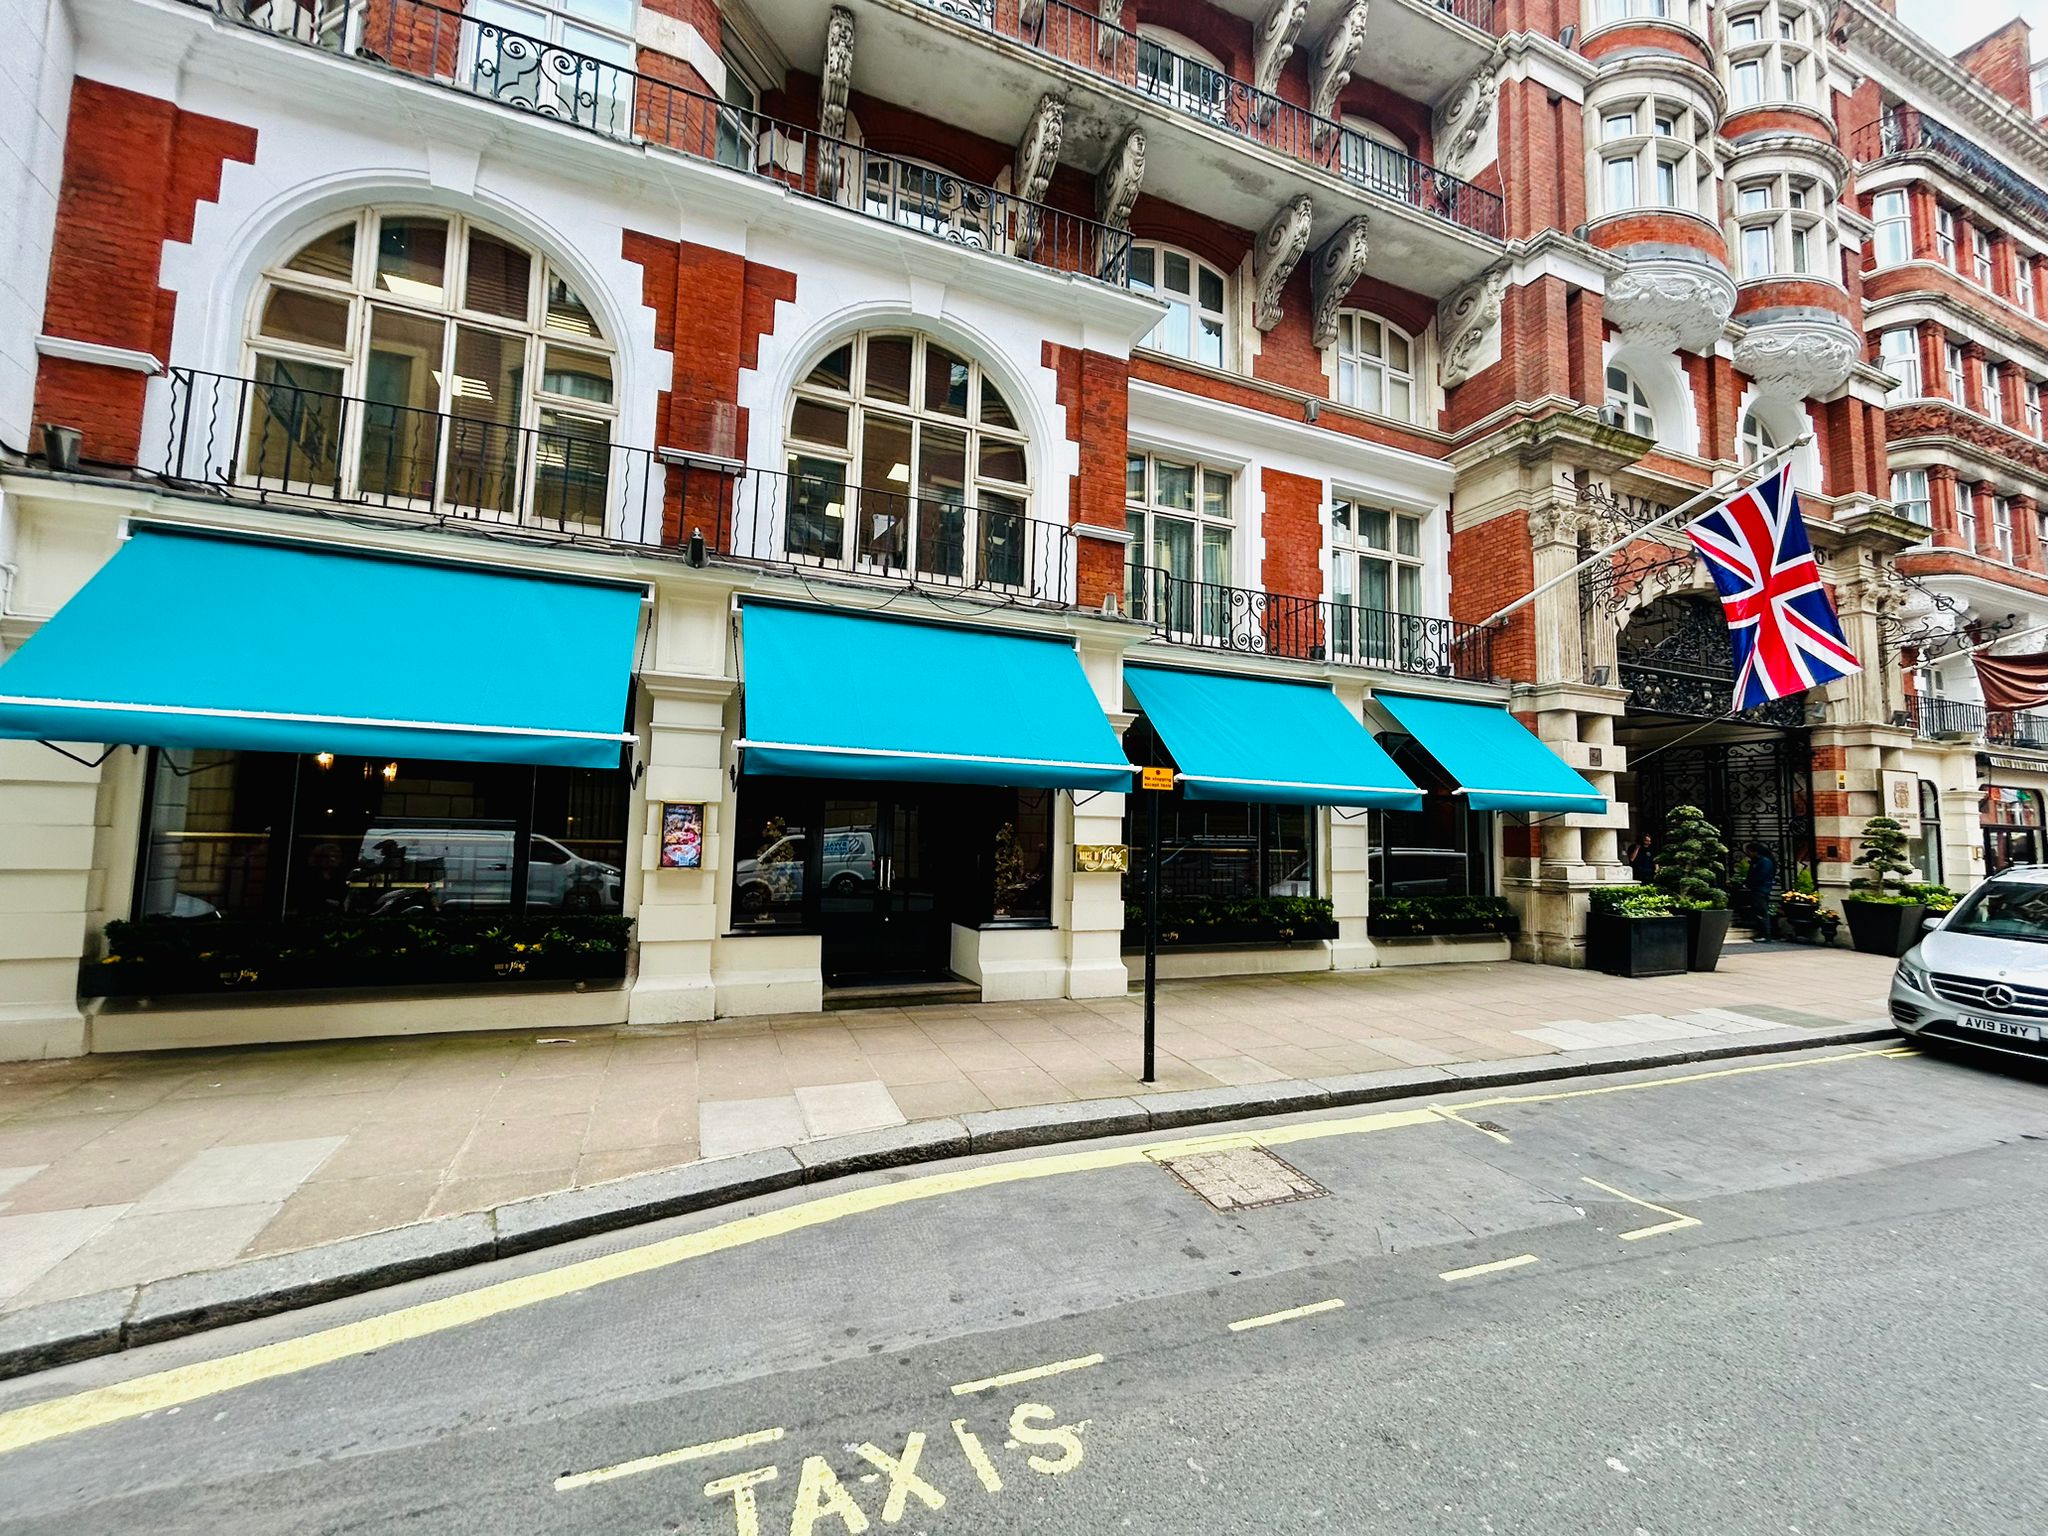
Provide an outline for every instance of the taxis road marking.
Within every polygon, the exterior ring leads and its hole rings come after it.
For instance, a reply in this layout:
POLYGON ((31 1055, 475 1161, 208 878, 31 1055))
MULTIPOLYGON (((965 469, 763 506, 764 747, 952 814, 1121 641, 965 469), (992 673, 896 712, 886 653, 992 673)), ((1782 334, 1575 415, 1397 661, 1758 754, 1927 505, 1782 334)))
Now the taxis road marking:
POLYGON ((1295 1307, 1233 1322, 1227 1325, 1230 1332, 1238 1332, 1290 1321, 1343 1308, 1346 1303, 1340 1298, 1333 1298, 1319 1302, 1295 1307))
POLYGON ((1439 1279, 1448 1282, 1454 1282, 1531 1265, 1539 1262, 1539 1256, 1525 1253, 1517 1256, 1440 1273, 1439 1279))
MULTIPOLYGON (((464 1327, 592 1288, 869 1213, 950 1195, 1054 1177, 1139 1165, 1220 1145, 1276 1146, 1444 1122, 1431 1108, 1374 1113, 1238 1133, 1056 1154, 922 1176, 839 1192, 718 1224, 705 1229, 578 1261, 261 1346, 0 1412, 0 1454, 368 1354, 451 1329, 464 1327)), ((1762 1073, 1832 1066, 1883 1055, 1882 1049, 1869 1048, 1584 1089, 1494 1097, 1458 1106, 1463 1110, 1562 1101, 1762 1073)))
POLYGON ((951 1390, 954 1395, 969 1395, 993 1388, 1009 1386, 1094 1366, 1103 1362, 1104 1355, 1096 1353, 953 1385, 951 1390))
POLYGON ((1670 1218, 1664 1222, 1618 1234, 1621 1241, 1632 1241, 1701 1225, 1699 1219, 1626 1193, 1591 1177, 1582 1177, 1582 1182, 1632 1204, 1670 1218))
POLYGON ((558 1477, 553 1486, 558 1491, 567 1491, 690 1461, 702 1459, 781 1440, 785 1433, 784 1427, 773 1427, 639 1458, 603 1468, 558 1477))

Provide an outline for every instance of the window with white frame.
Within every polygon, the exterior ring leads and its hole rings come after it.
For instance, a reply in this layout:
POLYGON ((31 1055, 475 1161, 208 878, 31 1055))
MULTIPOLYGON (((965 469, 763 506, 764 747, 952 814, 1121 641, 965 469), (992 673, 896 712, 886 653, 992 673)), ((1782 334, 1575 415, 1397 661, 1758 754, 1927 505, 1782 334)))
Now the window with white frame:
POLYGON ((1753 408, 1743 417, 1738 434, 1739 461, 1744 466, 1754 465, 1780 446, 1776 436, 1757 409, 1753 408))
POLYGON ((2001 559, 2009 564, 2014 558, 2014 534, 2011 502, 2010 498, 2001 495, 1992 497, 1992 534, 1994 547, 2001 559))
POLYGON ((1182 34, 1148 24, 1139 26, 1136 63, 1138 89, 1176 109, 1206 119, 1219 120, 1227 114, 1230 80, 1219 59, 1182 34))
POLYGON ((1331 523, 1333 625, 1331 640, 1335 659, 1369 663, 1407 662, 1419 638, 1415 621, 1422 615, 1423 569, 1422 518, 1377 507, 1359 499, 1343 498, 1332 504, 1331 523))
POLYGON ((1701 212, 1710 211, 1712 165, 1703 148, 1714 127, 1710 119, 1684 101, 1669 97, 1642 97, 1606 102, 1595 109, 1599 123, 1598 184, 1603 214, 1639 208, 1667 208, 1701 212))
POLYGON ((1343 403, 1405 421, 1414 421, 1416 413, 1415 344, 1407 332, 1377 316, 1346 309, 1338 313, 1338 358, 1337 397, 1343 403))
POLYGON ((2023 394, 2025 414, 2025 426, 2028 434, 2038 439, 2044 436, 2044 411, 2043 394, 2046 387, 2030 379, 2024 382, 2023 394))
POLYGON ((1874 225, 1873 246, 1877 266, 1881 268, 1902 264, 1912 258, 1910 210, 1907 193, 1902 190, 1879 192, 1872 200, 1872 216, 1874 225))
POLYGON ((1233 576, 1234 508, 1233 477, 1230 471, 1173 455, 1133 452, 1127 456, 1126 511, 1126 601, 1131 616, 1165 627, 1174 633, 1215 641, 1226 637, 1231 616, 1228 596, 1233 576))
POLYGON ((865 171, 860 190, 862 205, 869 216, 974 248, 988 249, 995 243, 989 194, 949 169, 901 156, 864 157, 865 171))
POLYGON ((1957 253, 1957 239, 1955 215, 1948 208, 1938 208, 1936 218, 1936 242, 1938 256, 1943 265, 1955 267, 1957 253))
POLYGON ((1994 287, 1993 249, 1991 239, 1983 229, 1972 224, 1970 231, 1973 280, 1981 287, 1990 290, 1994 287))
POLYGON ((1631 18, 1684 19, 1684 0, 1599 0, 1599 19, 1602 24, 1631 18))
POLYGON ((1818 69, 1814 14, 1795 0, 1766 0, 1765 4, 1731 8, 1726 20, 1726 50, 1731 106, 1739 108, 1767 101, 1813 102, 1817 95, 1818 69))
POLYGON ((1656 435, 1656 418, 1646 394, 1631 373, 1624 367, 1611 364, 1605 368, 1605 399, 1601 419, 1609 425, 1654 439, 1656 435))
POLYGON ((464 28, 460 79, 470 88, 546 116, 620 135, 632 130, 636 0, 473 0, 462 14, 476 25, 464 28), (535 49, 528 39, 550 47, 535 49))
POLYGON ((721 95, 725 106, 719 110, 715 154, 719 163, 751 171, 757 162, 760 131, 761 81, 773 78, 756 60, 752 52, 727 27, 721 38, 721 60, 725 67, 725 82, 721 95))
POLYGON ((787 428, 787 487, 782 553, 792 559, 887 573, 912 572, 951 584, 1016 588, 1026 585, 1029 491, 1027 441, 1014 408, 977 362, 922 334, 878 331, 855 336, 826 352, 792 392, 787 428))
POLYGON ((603 531, 616 407, 614 350, 570 280, 536 251, 483 227, 444 213, 367 210, 330 226, 265 273, 252 302, 247 339, 251 385, 244 469, 261 483, 291 486, 314 482, 342 495, 418 507, 447 507, 467 516, 603 531))
POLYGON ((1997 364, 1986 360, 1983 371, 1983 388, 1984 414, 1993 422, 2001 425, 2005 424, 2005 403, 2003 389, 2002 368, 1997 364))
POLYGON ((1825 216, 1826 193, 1815 179, 1791 174, 1745 179, 1737 184, 1734 194, 1736 241, 1744 280, 1782 274, 1830 276, 1832 239, 1825 216))
POLYGON ((1881 332, 1879 338, 1879 367, 1900 382, 1895 398, 1906 399, 1921 398, 1922 392, 1921 363, 1916 328, 1902 327, 1881 332))
POLYGON ((1140 344, 1175 356, 1219 368, 1225 365, 1227 329, 1227 280, 1221 271, 1186 251, 1150 242, 1135 242, 1130 253, 1130 288, 1165 301, 1169 311, 1140 344))
POLYGON ((1963 548, 1975 550, 1977 542, 1977 519, 1975 487, 1967 482, 1958 482, 1956 490, 1958 534, 1963 548))
POLYGON ((1951 399, 1958 405, 1966 405, 1968 398, 1967 386, 1968 360, 1964 347, 1956 342, 1947 340, 1944 344, 1945 372, 1947 388, 1951 399))
POLYGON ((2036 281, 2035 260, 2030 256, 2016 253, 2015 264, 2015 290, 2016 302, 2021 309, 2031 314, 2037 312, 2038 298, 2035 285, 2036 281))
POLYGON ((1927 471, 1923 469, 1907 469, 1894 472, 1891 497, 1898 514, 1924 526, 1931 526, 1931 503, 1927 471))
POLYGON ((1416 194, 1418 164, 1404 143, 1386 128, 1367 119, 1348 114, 1340 122, 1339 149, 1339 171, 1349 181, 1381 192, 1403 202, 1411 202, 1416 194))

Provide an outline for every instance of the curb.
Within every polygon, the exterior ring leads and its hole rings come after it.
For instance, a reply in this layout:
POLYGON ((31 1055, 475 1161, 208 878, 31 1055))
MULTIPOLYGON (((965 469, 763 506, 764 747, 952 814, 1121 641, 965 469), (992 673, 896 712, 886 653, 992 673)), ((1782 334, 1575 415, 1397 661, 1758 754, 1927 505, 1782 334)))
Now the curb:
POLYGON ((1455 1064, 1238 1087, 1219 1087, 966 1114, 708 1161, 513 1202, 485 1212, 445 1217, 297 1251, 0 1314, 0 1380, 272 1315, 611 1231, 692 1213, 829 1179, 970 1155, 1377 1102, 1436 1091, 1463 1091, 1902 1038, 1885 1023, 1818 1030, 1796 1027, 1666 1047, 1605 1047, 1492 1063, 1455 1064))

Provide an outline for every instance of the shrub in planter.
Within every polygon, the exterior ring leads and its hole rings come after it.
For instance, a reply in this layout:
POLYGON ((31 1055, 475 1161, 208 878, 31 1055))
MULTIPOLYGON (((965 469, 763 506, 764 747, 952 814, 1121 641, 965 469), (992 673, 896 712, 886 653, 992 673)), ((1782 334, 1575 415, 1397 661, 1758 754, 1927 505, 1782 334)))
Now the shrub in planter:
MULTIPOLYGON (((1331 902, 1325 899, 1296 897, 1249 897, 1235 899, 1161 898, 1159 918, 1159 942, 1162 946, 1285 943, 1333 938, 1338 934, 1331 902)), ((1130 947, 1143 947, 1145 933, 1145 907, 1141 901, 1127 903, 1123 942, 1130 947)))
POLYGON ((1716 827, 1697 806, 1674 806, 1666 818, 1663 850, 1656 866, 1656 885, 1672 899, 1673 908, 1684 916, 1687 932, 1687 969, 1712 972, 1716 967, 1731 918, 1726 891, 1719 883, 1728 864, 1728 850, 1716 827))
POLYGON ((1374 937, 1482 935, 1513 935, 1519 932, 1519 919, 1505 898, 1485 896, 1386 897, 1373 903, 1368 913, 1368 932, 1374 937))
POLYGON ((1870 873, 1852 881, 1853 894, 1844 898, 1842 905, 1855 948, 1860 952, 1900 957, 1916 943, 1927 912, 1926 905, 1908 893, 1903 878, 1914 869, 1907 856, 1907 835, 1896 819, 1881 815, 1866 821, 1854 865, 1870 873), (1887 884, 1891 877, 1900 877, 1897 887, 1887 884))
POLYGON ((1940 883, 1928 882, 1916 882, 1904 885, 1901 892, 1910 899, 1919 902, 1930 916, 1944 915, 1953 909, 1960 898, 1959 894, 1940 883))
POLYGON ((80 990, 87 995, 140 996, 343 987, 617 979, 624 976, 633 920, 622 916, 562 914, 529 917, 424 915, 376 919, 324 915, 276 921, 156 917, 108 924, 104 959, 84 966, 80 990))
POLYGON ((1632 977, 1648 977, 1682 973, 1686 969, 1687 947, 1686 923, 1668 894, 1651 885, 1621 885, 1596 888, 1592 893, 1588 929, 1588 964, 1611 974, 1632 977))

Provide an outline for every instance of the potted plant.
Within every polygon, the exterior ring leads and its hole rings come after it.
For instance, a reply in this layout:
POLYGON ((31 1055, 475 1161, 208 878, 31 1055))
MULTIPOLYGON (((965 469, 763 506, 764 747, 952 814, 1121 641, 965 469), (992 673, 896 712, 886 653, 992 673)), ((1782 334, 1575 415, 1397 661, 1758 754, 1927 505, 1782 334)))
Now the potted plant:
POLYGON ((1629 977, 1649 977, 1684 973, 1687 967, 1687 923, 1675 909, 1671 896, 1653 886, 1630 884, 1595 888, 1592 892, 1588 926, 1588 964, 1610 974, 1629 977))
POLYGON ((1833 916, 1821 907, 1814 878, 1810 870, 1800 870, 1792 884, 1780 901, 1778 915, 1786 924, 1794 939, 1811 943, 1825 916, 1833 916))
POLYGON ((1688 970, 1715 971, 1731 919, 1726 890, 1718 884, 1727 865, 1728 850, 1717 829, 1699 808, 1680 804, 1668 813, 1662 853, 1657 862, 1656 883, 1686 921, 1688 970))
POLYGON ((1900 822, 1882 814, 1865 822, 1862 834, 1862 848, 1852 863, 1870 874, 1852 880, 1852 893, 1842 903, 1854 946, 1859 952, 1899 957, 1917 942, 1928 909, 1905 892, 1903 878, 1914 869, 1907 857, 1907 836, 1900 822), (1896 887, 1887 883, 1894 877, 1901 877, 1896 887))

